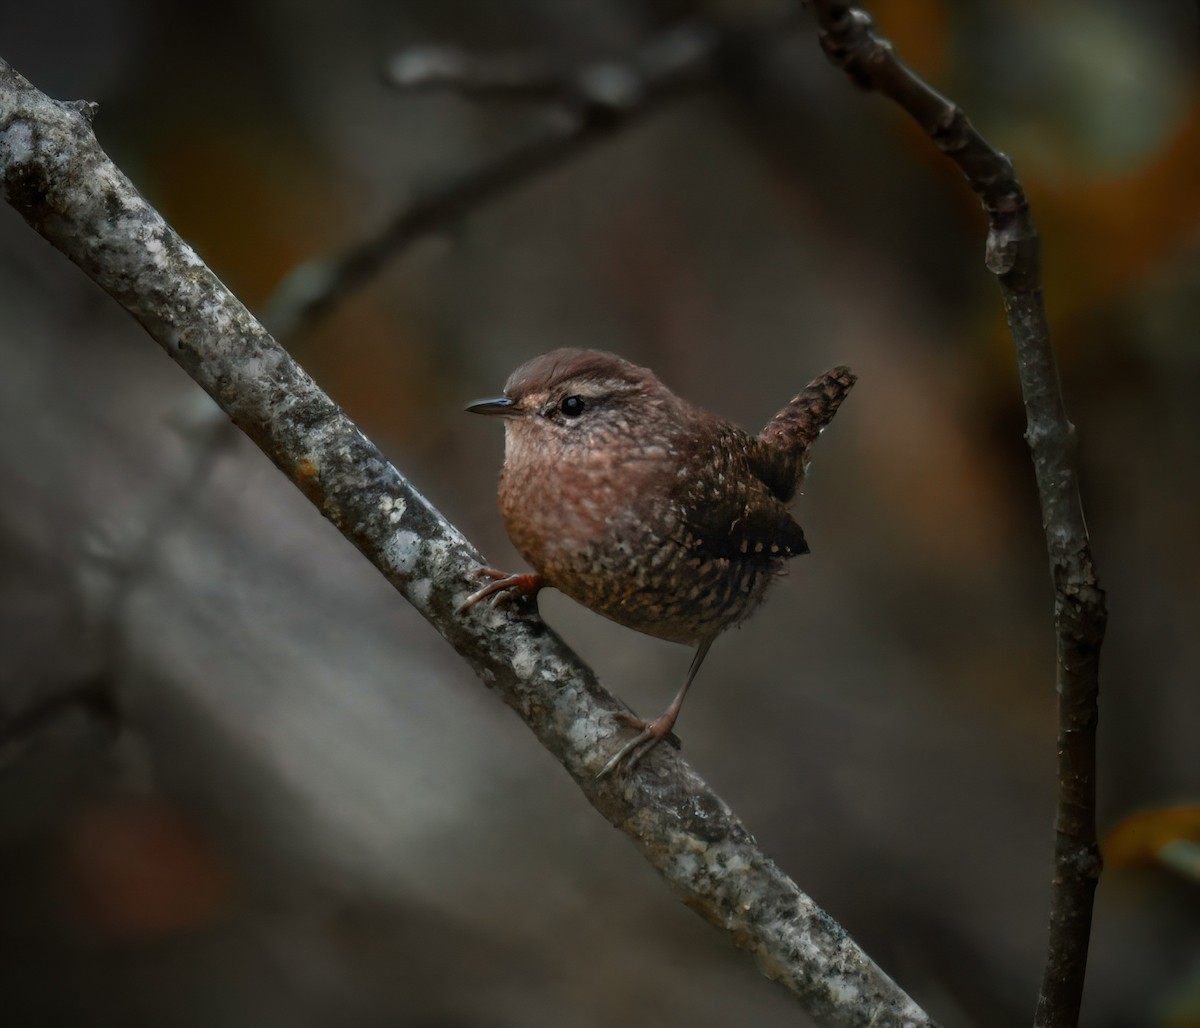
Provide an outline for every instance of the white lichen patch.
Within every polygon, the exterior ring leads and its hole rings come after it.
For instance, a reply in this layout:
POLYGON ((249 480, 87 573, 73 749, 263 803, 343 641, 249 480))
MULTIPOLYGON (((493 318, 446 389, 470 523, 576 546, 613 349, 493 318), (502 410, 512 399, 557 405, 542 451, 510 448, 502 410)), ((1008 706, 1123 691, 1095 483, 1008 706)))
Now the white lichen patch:
POLYGON ((511 662, 514 671, 521 679, 527 679, 532 675, 537 663, 537 654, 532 650, 525 648, 518 648, 513 654, 511 662))
POLYGON ((671 833, 669 845, 672 855, 672 863, 669 876, 682 883, 694 883, 702 878, 719 877, 713 873, 713 860, 707 844, 690 834, 682 832, 671 833))
POLYGON ((383 495, 379 501, 379 510, 389 524, 396 525, 402 520, 407 510, 407 502, 401 497, 389 495, 383 495))
POLYGON ((831 994, 840 1005, 855 1006, 860 1003, 861 989, 857 981, 843 976, 830 975, 827 980, 828 986, 831 994))
POLYGON ((462 566, 462 555, 457 545, 458 539, 435 535, 425 539, 424 554, 428 574, 435 579, 441 580, 460 575, 462 566))
POLYGON ((409 576, 421 560, 422 541, 418 535, 411 531, 406 530, 395 532, 382 548, 382 555, 386 566, 403 576, 409 576))
POLYGON ((160 233, 148 229, 143 231, 144 237, 142 244, 144 253, 156 269, 162 270, 171 263, 171 256, 169 250, 164 244, 160 233))
POLYGON ((674 859, 673 876, 676 880, 687 882, 694 881, 702 871, 703 864, 698 854, 686 852, 677 854, 674 859))
POLYGON ((820 943, 815 939, 807 928, 793 935, 792 939, 797 953, 801 962, 812 965, 823 964, 827 954, 827 945, 820 944, 829 942, 823 936, 820 943))
POLYGON ((597 741, 597 731, 598 725, 596 720, 588 717, 574 717, 566 724, 566 736, 571 748, 575 752, 584 752, 597 741))
POLYGON ((408 593, 412 603, 419 609, 427 609, 433 590, 433 582, 429 579, 423 578, 412 582, 409 587, 408 593))
POLYGON ((33 132, 28 122, 21 120, 14 120, 6 130, 0 134, 0 165, 19 164, 26 163, 35 157, 33 132))

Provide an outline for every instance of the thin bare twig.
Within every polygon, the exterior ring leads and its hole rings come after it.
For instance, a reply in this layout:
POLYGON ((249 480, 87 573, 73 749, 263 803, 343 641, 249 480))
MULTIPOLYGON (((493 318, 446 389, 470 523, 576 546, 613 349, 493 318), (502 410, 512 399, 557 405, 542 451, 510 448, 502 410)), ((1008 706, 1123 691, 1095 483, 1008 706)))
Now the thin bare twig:
POLYGON ((82 714, 92 721, 104 727, 114 738, 117 734, 121 719, 118 702, 112 682, 102 674, 84 678, 54 692, 34 704, 18 710, 0 712, 0 753, 19 744, 28 744, 30 739, 68 713, 82 714))
MULTIPOLYGON (((363 285, 412 243, 449 225, 538 174, 584 152, 591 144, 634 121, 671 95, 706 82, 722 38, 713 24, 697 22, 677 26, 642 45, 623 59, 594 63, 556 81, 546 68, 531 72, 542 92, 552 92, 555 99, 533 114, 518 136, 508 146, 419 193, 378 232, 335 257, 304 263, 285 279, 268 305, 263 319, 277 336, 288 338, 319 320, 338 300, 363 285)), ((466 89, 474 67, 468 60, 455 69, 443 65, 440 76, 428 70, 418 77, 430 89, 434 81, 466 89)))
POLYGON ((384 68, 384 80, 395 88, 408 91, 454 91, 473 98, 559 99, 569 86, 572 73, 544 54, 523 52, 517 53, 478 54, 450 44, 427 44, 408 47, 391 58, 384 68))
POLYGON ((708 83, 727 56, 741 58, 746 51, 774 45, 797 22, 797 12, 788 4, 781 13, 759 23, 740 24, 698 20, 675 25, 618 57, 596 61, 569 72, 536 55, 471 56, 453 47, 417 47, 401 53, 390 63, 388 74, 392 84, 404 89, 453 89, 475 96, 513 96, 546 100, 508 145, 419 193, 380 230, 334 257, 306 262, 287 276, 267 305, 263 319, 277 337, 289 338, 320 320, 342 298, 364 285, 415 241, 447 228, 486 203, 586 151, 593 144, 636 121, 668 99, 708 83))
POLYGON ((613 746, 620 703, 600 687, 591 671, 530 611, 478 606, 465 618, 456 611, 475 587, 482 557, 389 463, 179 238, 100 149, 91 130, 91 105, 52 102, 0 60, 0 182, 5 198, 35 228, 124 306, 351 542, 359 549, 523 719, 601 814, 631 837, 648 861, 682 894, 687 904, 754 956, 764 973, 786 986, 819 1024, 842 1026, 924 1026, 933 1023, 824 912, 764 855, 730 809, 672 749, 659 747, 635 774, 613 780, 595 778, 613 746))
POLYGON ((863 88, 883 93, 908 112, 929 135, 934 144, 960 167, 989 218, 985 262, 1000 284, 1015 349, 1027 420, 1026 436, 1035 468, 1055 596, 1058 712, 1058 798, 1048 954, 1035 1017, 1038 1028, 1064 1028, 1077 1025, 1087 962, 1094 892, 1102 868, 1095 827, 1095 761, 1099 654, 1107 619, 1104 594, 1097 582, 1080 498, 1075 429, 1067 417, 1044 307, 1039 241, 1024 192, 1009 158, 989 145, 955 104, 939 94, 897 59, 890 44, 875 34, 869 14, 839 0, 814 0, 825 52, 863 88))

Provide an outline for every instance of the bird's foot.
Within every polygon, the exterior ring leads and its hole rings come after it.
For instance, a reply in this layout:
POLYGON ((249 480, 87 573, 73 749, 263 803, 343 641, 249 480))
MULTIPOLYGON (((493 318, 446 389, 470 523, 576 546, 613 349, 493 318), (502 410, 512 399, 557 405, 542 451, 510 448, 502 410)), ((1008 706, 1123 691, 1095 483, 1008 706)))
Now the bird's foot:
POLYGON ((664 739, 676 749, 680 749, 680 741, 672 731, 676 718, 672 715, 665 714, 652 721, 647 721, 625 712, 620 712, 614 716, 623 724, 638 731, 638 735, 621 747, 606 763, 596 777, 602 778, 607 776, 619 767, 632 770, 644 756, 664 739))
POLYGON ((512 574, 490 567, 482 567, 476 570, 479 575, 493 579, 490 583, 470 596, 458 609, 458 614, 463 614, 478 602, 488 597, 511 591, 523 599, 533 599, 543 586, 541 576, 534 572, 519 574, 512 574))

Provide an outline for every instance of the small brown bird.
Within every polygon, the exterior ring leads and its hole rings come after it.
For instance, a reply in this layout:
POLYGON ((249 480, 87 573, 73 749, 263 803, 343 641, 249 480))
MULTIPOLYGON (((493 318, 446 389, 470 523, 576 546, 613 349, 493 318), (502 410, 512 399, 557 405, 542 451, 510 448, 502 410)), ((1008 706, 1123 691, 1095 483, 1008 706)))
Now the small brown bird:
POLYGON ((834 415, 857 378, 845 367, 834 368, 807 385, 756 437, 676 396, 650 371, 609 353, 561 348, 531 360, 511 374, 502 397, 473 403, 466 410, 505 418, 506 446, 499 490, 500 507, 508 535, 535 572, 511 575, 488 567, 481 572, 495 580, 464 602, 462 610, 506 589, 530 596, 548 585, 618 623, 656 637, 697 647, 685 683, 663 714, 650 722, 628 715, 622 719, 639 733, 615 753, 599 774, 605 775, 624 762, 630 767, 671 731, 690 685, 717 634, 751 615, 788 559, 809 551, 803 533, 787 508, 803 480, 812 443, 834 415))

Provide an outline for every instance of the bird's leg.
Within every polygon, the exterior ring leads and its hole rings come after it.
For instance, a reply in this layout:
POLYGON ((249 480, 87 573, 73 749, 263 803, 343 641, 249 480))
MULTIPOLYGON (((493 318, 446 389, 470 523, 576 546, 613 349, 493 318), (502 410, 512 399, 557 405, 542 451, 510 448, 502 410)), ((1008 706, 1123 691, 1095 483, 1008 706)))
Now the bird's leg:
POLYGON ((619 749, 608 761, 598 774, 598 778, 606 776, 622 765, 631 770, 639 761, 665 737, 670 734, 680 712, 685 697, 712 643, 714 636, 701 642, 694 656, 685 682, 668 707, 659 717, 649 722, 626 713, 617 714, 618 719, 628 726, 639 730, 639 734, 619 749))
POLYGON ((490 567, 478 568, 478 574, 493 579, 493 581, 470 596, 457 610, 460 615, 482 600, 507 590, 512 590, 523 598, 534 598, 545 583, 537 572, 518 574, 512 574, 490 567))

